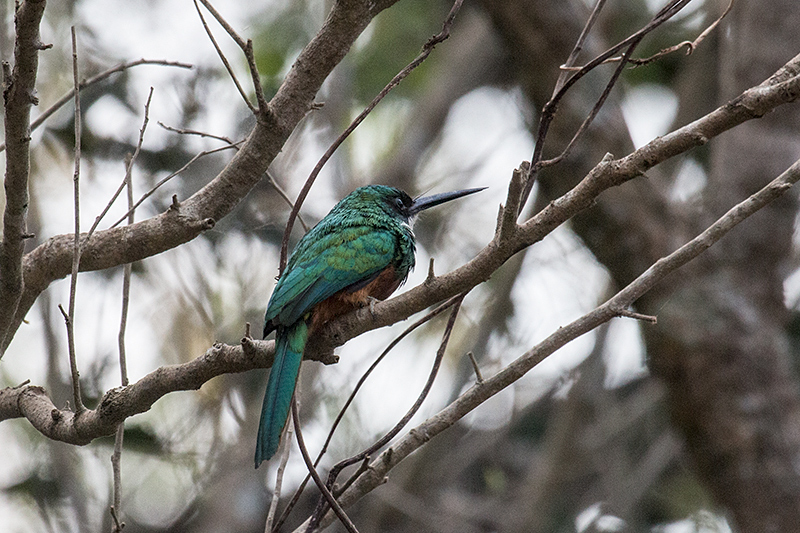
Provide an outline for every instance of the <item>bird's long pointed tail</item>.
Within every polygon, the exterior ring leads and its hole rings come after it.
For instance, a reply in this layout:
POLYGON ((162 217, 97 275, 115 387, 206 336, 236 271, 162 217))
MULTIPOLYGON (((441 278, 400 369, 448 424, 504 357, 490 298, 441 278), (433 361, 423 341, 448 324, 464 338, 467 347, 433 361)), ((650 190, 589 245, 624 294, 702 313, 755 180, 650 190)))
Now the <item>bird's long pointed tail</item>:
POLYGON ((276 333, 275 358, 269 377, 262 407, 255 454, 255 468, 259 466, 262 461, 270 459, 276 452, 279 445, 282 432, 287 420, 306 341, 308 336, 308 328, 304 320, 301 320, 289 327, 279 327, 276 333))

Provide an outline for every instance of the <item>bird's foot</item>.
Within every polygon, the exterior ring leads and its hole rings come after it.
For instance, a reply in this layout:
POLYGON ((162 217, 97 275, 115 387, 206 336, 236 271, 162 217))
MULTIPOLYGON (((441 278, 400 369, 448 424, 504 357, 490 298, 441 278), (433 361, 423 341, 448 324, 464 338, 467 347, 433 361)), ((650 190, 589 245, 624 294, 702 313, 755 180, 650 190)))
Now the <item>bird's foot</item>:
POLYGON ((368 296, 367 299, 369 310, 371 315, 374 320, 375 316, 375 309, 374 307, 376 303, 380 302, 380 300, 372 296, 368 296))

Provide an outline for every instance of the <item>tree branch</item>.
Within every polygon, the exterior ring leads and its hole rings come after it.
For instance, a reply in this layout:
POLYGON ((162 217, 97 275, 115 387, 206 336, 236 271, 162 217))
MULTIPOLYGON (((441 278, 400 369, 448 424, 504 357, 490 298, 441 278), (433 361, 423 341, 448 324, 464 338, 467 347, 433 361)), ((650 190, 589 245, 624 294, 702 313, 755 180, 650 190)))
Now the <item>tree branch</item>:
POLYGON ((74 85, 74 132, 75 136, 74 149, 73 193, 74 205, 74 225, 73 250, 70 278, 70 285, 68 314, 64 315, 67 331, 69 359, 73 392, 74 409, 79 413, 85 409, 82 400, 74 336, 75 308, 77 293, 77 284, 81 252, 80 237, 80 182, 81 140, 82 130, 77 45, 77 39, 74 25, 71 30, 73 79, 74 85))
MULTIPOLYGON (((153 403, 166 394, 178 391, 197 390, 206 382, 219 375, 242 372, 258 368, 270 368, 274 359, 274 341, 262 341, 244 338, 239 345, 215 344, 202 355, 186 363, 160 367, 129 386, 111 389, 105 393, 96 409, 83 411, 79 416, 67 409, 58 409, 41 386, 26 386, 0 389, 0 421, 23 417, 47 437, 72 444, 84 445, 99 437, 112 434, 119 423, 129 417, 149 410, 153 403)), ((325 356, 312 359, 325 364, 334 364, 339 358, 328 352, 325 356)))
MULTIPOLYGON (((193 0, 198 15, 205 31, 233 82, 243 100, 253 114, 258 114, 257 110, 250 101, 237 78, 227 58, 222 51, 208 25, 199 7, 197 0, 193 0)), ((232 29, 208 2, 203 3, 208 9, 213 10, 212 12, 226 29, 229 29, 229 33, 238 37, 232 29)), ((241 39, 233 39, 243 48, 245 46, 241 39)))
POLYGON ((30 168, 30 109, 38 103, 35 93, 39 51, 47 48, 40 40, 39 27, 45 7, 45 0, 29 0, 17 5, 15 18, 16 42, 14 55, 15 63, 11 73, 7 63, 3 63, 4 85, 5 136, 7 144, 5 187, 5 210, 3 220, 3 238, 0 250, 0 336, 0 345, 5 345, 5 339, 13 335, 13 319, 23 291, 23 254, 26 235, 26 216, 28 204, 28 183, 30 168))
MULTIPOLYGON (((623 66, 640 41, 648 34, 675 15, 687 5, 690 0, 672 0, 663 8, 642 28, 595 58, 564 81, 557 84, 561 86, 554 93, 550 100, 546 102, 541 112, 530 168, 527 176, 520 203, 520 209, 526 204, 539 170, 546 162, 542 162, 544 144, 557 109, 568 90, 584 76, 601 64, 607 59, 620 51, 625 50, 621 64, 623 66)), ((612 77, 592 112, 570 142, 568 148, 574 143, 576 139, 588 126, 604 101, 620 73, 619 68, 612 77)))
MULTIPOLYGON (((248 99, 243 95, 247 104, 254 112, 261 113, 268 113, 268 105, 265 99, 255 58, 251 39, 244 40, 211 4, 208 0, 200 0, 200 1, 241 49, 245 56, 251 76, 258 106, 257 111, 253 109, 248 99)), ((234 76, 234 80, 238 87, 238 83, 234 76)), ((225 61, 220 52, 218 49, 221 58, 225 61)), ((229 72, 233 78, 232 72, 229 68, 229 72)), ((209 30, 209 37, 212 38, 209 30)))
MULTIPOLYGON (((124 228, 98 231, 82 252, 81 271, 99 270, 143 259, 178 246, 197 237, 231 211, 262 177, 290 134, 312 106, 313 98, 330 72, 341 61, 355 40, 377 14, 397 0, 367 1, 345 0, 335 2, 324 24, 312 41, 302 50, 270 104, 270 113, 261 116, 242 147, 218 176, 177 208, 124 228)), ((24 290, 11 300, 3 299, 4 305, 0 306, 0 326, 3 326, 3 312, 10 323, 0 328, 8 331, 0 344, 0 353, 4 352, 25 315, 41 292, 52 282, 68 275, 73 246, 66 235, 53 237, 23 257, 24 290), (5 302, 19 300, 15 314, 6 310, 5 302)))

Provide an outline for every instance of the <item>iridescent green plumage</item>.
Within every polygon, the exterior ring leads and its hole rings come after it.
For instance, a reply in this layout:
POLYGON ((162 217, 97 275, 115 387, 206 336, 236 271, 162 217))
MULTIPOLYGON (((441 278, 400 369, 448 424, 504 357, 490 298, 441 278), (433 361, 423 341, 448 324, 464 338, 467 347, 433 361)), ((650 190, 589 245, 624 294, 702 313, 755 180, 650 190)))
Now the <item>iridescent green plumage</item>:
POLYGON ((271 297, 265 319, 265 335, 270 326, 293 324, 314 306, 341 290, 376 275, 391 264, 397 268, 398 276, 404 279, 414 265, 414 237, 407 220, 397 219, 395 199, 409 206, 414 202, 402 191, 384 186, 369 186, 357 189, 340 202, 298 243, 271 297))
POLYGON ((473 189, 431 196, 414 200, 400 190, 384 186, 366 186, 354 191, 335 206, 297 245, 270 299, 265 317, 264 336, 276 329, 275 361, 270 374, 259 427, 255 459, 256 467, 276 452, 287 416, 305 344, 312 331, 328 320, 366 303, 370 297, 385 299, 405 280, 414 265, 415 242, 410 220, 422 210, 482 189, 473 189))

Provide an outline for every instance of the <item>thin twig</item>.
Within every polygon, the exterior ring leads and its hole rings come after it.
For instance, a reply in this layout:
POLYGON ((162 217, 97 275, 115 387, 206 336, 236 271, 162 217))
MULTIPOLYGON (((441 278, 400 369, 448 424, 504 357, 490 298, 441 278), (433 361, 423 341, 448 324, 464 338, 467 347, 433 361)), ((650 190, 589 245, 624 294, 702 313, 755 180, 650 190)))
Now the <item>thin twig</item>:
MULTIPOLYGON (((355 397, 369 376, 395 346, 399 344, 405 337, 415 330, 460 301, 461 295, 454 297, 443 303, 408 327, 390 343, 362 375, 347 400, 340 410, 329 431, 326 439, 313 465, 318 466, 328 447, 337 428, 355 397)), ((307 474, 304 480, 296 490, 292 498, 275 525, 274 529, 278 530, 283 524, 298 501, 311 476, 307 474)))
MULTIPOLYGON (((169 131, 184 135, 194 135, 211 138, 226 142, 234 146, 238 151, 238 145, 228 137, 190 129, 178 128, 166 125, 159 121, 158 125, 169 131)), ((288 205, 290 209, 293 207, 293 202, 268 169, 265 175, 267 181, 278 193, 288 205)), ((309 231, 309 227, 300 214, 298 218, 305 232, 309 231)))
MULTIPOLYGON (((119 361, 121 384, 125 388, 129 383, 127 369, 125 338, 129 306, 132 271, 132 263, 126 263, 123 268, 122 305, 118 338, 119 361)), ((112 515, 114 519, 114 526, 113 533, 119 533, 124 526, 124 522, 120 524, 118 517, 121 507, 121 458, 124 435, 124 421, 118 425, 115 437, 114 451, 112 457, 114 503, 112 509, 112 515)), ((134 222, 132 170, 142 147, 144 135, 149 121, 149 109, 154 89, 151 87, 144 109, 144 117, 135 151, 127 163, 124 183, 126 184, 127 194, 127 203, 129 210, 127 223, 131 226, 134 222)))
MULTIPOLYGON (((311 475, 324 497, 346 529, 351 533, 358 533, 358 530, 335 499, 328 488, 325 485, 313 465, 304 441, 300 427, 298 408, 294 395, 292 401, 292 417, 295 429, 296 440, 300 449, 303 459, 311 475)), ((310 524, 308 531, 312 531, 310 524)))
POLYGON ((483 377, 481 373, 479 365, 472 351, 467 351, 467 355, 470 360, 474 370, 476 377, 476 382, 479 384, 483 383, 483 377))
MULTIPOLYGON (((291 443, 295 425, 295 421, 294 417, 289 417, 285 431, 279 443, 280 449, 280 462, 276 476, 276 480, 270 507, 265 525, 265 533, 269 533, 273 530, 273 524, 282 489, 284 472, 291 452, 291 443)), ((292 399, 293 404, 295 404, 299 413, 300 407, 299 394, 295 394, 292 399)), ((298 375, 295 391, 301 390, 302 380, 302 376, 298 375)), ((279 526, 274 528, 275 530, 279 529, 279 526)))
POLYGON ((284 474, 289 457, 291 448, 290 444, 292 439, 294 423, 292 417, 288 421, 284 437, 281 443, 281 449, 279 453, 280 461, 277 471, 275 485, 271 499, 270 505, 264 529, 265 533, 271 533, 281 494, 284 474))
POLYGON ((217 21, 226 31, 243 52, 247 61, 253 83, 259 111, 262 115, 267 113, 268 109, 268 104, 264 95, 262 86, 260 80, 260 75, 257 68, 251 39, 244 40, 210 3, 209 0, 200 0, 201 2, 217 21))
POLYGON ((604 88, 589 114, 584 120, 567 145, 558 156, 554 158, 538 162, 539 169, 557 164, 568 156, 583 134, 589 127, 598 114, 623 71, 632 52, 644 36, 643 34, 640 39, 633 41, 622 55, 622 59, 604 88))
POLYGON ((711 24, 693 41, 685 41, 676 45, 667 48, 647 58, 633 58, 628 61, 635 67, 642 66, 650 63, 663 56, 686 47, 686 55, 690 55, 715 28, 731 10, 735 0, 731 0, 723 13, 711 24))
POLYGON ((620 317, 625 317, 646 322, 650 324, 657 324, 657 317, 653 315, 649 315, 635 312, 630 310, 626 308, 619 308, 615 310, 620 317))
POLYGON ((434 257, 430 257, 428 268, 428 271, 425 282, 431 282, 436 279, 434 266, 435 260, 434 262, 434 257))
MULTIPOLYGON (((147 65, 167 66, 179 68, 190 69, 194 66, 188 63, 163 60, 154 60, 142 58, 134 61, 124 62, 79 83, 79 89, 82 90, 88 87, 105 80, 114 74, 119 73, 136 66, 147 65)), ((73 88, 40 114, 36 119, 31 122, 31 131, 35 130, 64 105, 73 99, 75 95, 75 89, 73 88)), ((5 142, 0 145, 0 153, 6 149, 5 142)))
POLYGON ((111 226, 112 229, 117 226, 127 219, 131 211, 137 208, 148 198, 153 194, 162 186, 174 177, 183 172, 192 164, 202 157, 232 148, 236 148, 244 142, 243 140, 233 144, 213 149, 200 152, 193 157, 185 164, 181 168, 165 177, 158 182, 134 204, 131 209, 111 226))
POLYGON ((530 170, 530 162, 523 161, 518 168, 513 171, 511 179, 508 186, 505 205, 501 207, 498 216, 497 228, 495 234, 495 241, 499 243, 511 237, 517 228, 517 221, 520 205, 521 197, 526 177, 530 170))
MULTIPOLYGON (((132 168, 141 151, 144 136, 149 120, 149 109, 154 89, 151 86, 144 110, 144 118, 135 150, 126 163, 126 171, 122 182, 102 212, 98 215, 86 236, 86 242, 89 240, 101 221, 110 209, 122 191, 126 186, 130 189, 132 168)), ((132 222, 132 217, 133 213, 132 202, 128 202, 129 211, 127 215, 130 224, 132 222)), ((128 190, 131 195, 132 190, 128 190)))
MULTIPOLYGON (((448 344, 449 339, 466 292, 453 298, 452 310, 443 334, 441 342, 432 368, 426 383, 414 404, 395 426, 380 439, 360 453, 338 463, 330 470, 327 482, 327 487, 332 488, 342 470, 371 456, 392 440, 405 426, 419 409, 427 396, 433 384, 448 344)), ((310 521, 308 531, 313 531, 325 513, 325 500, 320 500, 310 521)), ((360 470, 343 485, 342 491, 349 487, 361 473, 360 470)))
POLYGON ((79 83, 77 45, 75 27, 71 26, 72 48, 72 59, 74 88, 74 119, 75 125, 74 129, 75 135, 73 188, 74 194, 74 231, 72 269, 70 282, 69 310, 66 318, 69 358, 72 379, 73 397, 76 412, 81 413, 85 408, 82 401, 76 354, 74 334, 75 306, 78 274, 81 250, 80 235, 80 190, 81 128, 81 120, 80 97, 78 89, 79 83))
POLYGON ((112 529, 112 533, 120 533, 126 524, 120 520, 119 516, 121 505, 121 457, 124 434, 124 421, 118 425, 115 435, 114 449, 111 458, 113 482, 113 503, 110 507, 109 511, 113 520, 112 529))
POLYGON ((437 45, 449 37, 451 26, 464 0, 456 0, 443 24, 441 31, 426 42, 419 55, 396 75, 332 144, 318 162, 307 179, 302 188, 287 221, 282 241, 279 268, 280 272, 284 271, 288 258, 288 244, 295 219, 313 184, 323 167, 336 150, 363 121, 385 96, 426 59, 437 45))
POLYGON ((572 50, 567 60, 562 67, 553 92, 553 97, 560 91, 567 79, 568 75, 567 70, 571 69, 576 62, 586 40, 600 13, 607 0, 597 0, 597 1, 572 50))
POLYGON ((116 508, 112 505, 110 508, 110 514, 114 523, 112 527, 112 532, 116 533, 122 531, 126 523, 120 521, 116 508))
MULTIPOLYGON (((518 216, 526 203, 535 182, 536 176, 542 165, 542 155, 546 137, 558 107, 564 96, 574 84, 599 65, 622 50, 627 51, 622 57, 627 60, 635 47, 644 37, 676 14, 692 0, 673 0, 662 9, 642 28, 596 57, 568 78, 550 100, 543 106, 539 121, 533 154, 531 160, 531 166, 527 176, 519 204, 518 216)), ((576 135, 578 136, 587 129, 591 121, 599 110, 597 103, 593 108, 592 113, 584 122, 576 135)), ((608 84, 600 98, 604 102, 611 88, 608 84)), ((570 149, 578 139, 574 136, 567 148, 570 149)), ((616 70, 613 76, 614 81, 618 78, 619 74, 616 70)))
MULTIPOLYGON (((94 222, 87 235, 87 241, 95 231, 99 224, 111 208, 126 186, 127 180, 127 176, 122 178, 123 179, 117 189, 109 200, 101 213, 96 217, 94 222)), ((126 158, 126 168, 128 165, 131 158, 126 158)))
MULTIPOLYGON (((658 59, 664 56, 685 48, 685 55, 691 55, 694 51, 702 42, 706 38, 731 10, 735 0, 731 0, 723 13, 692 41, 684 41, 661 50, 655 54, 645 58, 629 58, 627 62, 635 68, 649 64, 658 59)), ((565 71, 576 71, 582 68, 566 64, 560 68, 565 71)), ((605 60, 604 63, 618 62, 623 58, 619 57, 612 57, 605 60)))
POLYGON ((217 21, 220 25, 228 34, 235 43, 243 50, 246 46, 246 42, 224 18, 213 6, 208 0, 199 0, 209 12, 217 21))
MULTIPOLYGON (((270 174, 269 169, 266 173, 266 177, 268 182, 278 193, 284 200, 288 205, 291 210, 294 206, 294 204, 288 195, 271 173, 270 174)), ((297 217, 305 232, 308 232, 310 228, 306 223, 302 217, 299 212, 297 217)))
POLYGON ((237 78, 229 62, 219 46, 210 29, 201 11, 197 0, 193 0, 195 6, 203 27, 207 34, 219 57, 226 69, 245 103, 253 114, 258 114, 257 110, 249 100, 237 78))
POLYGON ((264 94, 260 79, 260 75, 258 71, 255 59, 252 40, 248 38, 245 49, 243 49, 251 76, 260 113, 263 116, 267 114, 269 110, 269 105, 264 94))
POLYGON ((227 137, 191 129, 178 128, 167 125, 160 121, 156 123, 165 130, 184 135, 193 135, 215 139, 225 142, 228 144, 234 144, 234 141, 227 137))

